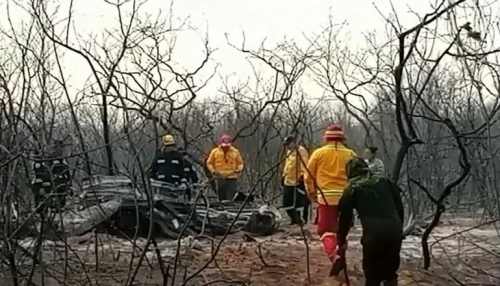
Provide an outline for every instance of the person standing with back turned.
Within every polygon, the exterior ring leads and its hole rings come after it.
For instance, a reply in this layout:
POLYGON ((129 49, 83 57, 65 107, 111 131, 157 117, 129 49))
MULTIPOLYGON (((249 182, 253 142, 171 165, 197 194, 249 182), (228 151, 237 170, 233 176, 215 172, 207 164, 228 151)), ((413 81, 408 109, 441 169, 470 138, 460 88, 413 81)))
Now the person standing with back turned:
POLYGON ((363 249, 363 260, 362 265, 366 280, 366 286, 380 286, 382 282, 384 286, 397 286, 398 282, 397 270, 400 264, 400 253, 403 237, 404 210, 399 187, 387 178, 371 173, 367 164, 363 159, 356 157, 349 161, 346 168, 349 182, 339 203, 340 212, 338 233, 339 245, 339 251, 344 251, 355 208, 359 215, 363 231, 361 242, 363 249))
POLYGON ((303 176, 306 170, 306 166, 308 161, 308 152, 303 146, 296 144, 294 136, 288 136, 284 138, 283 144, 287 150, 286 154, 285 165, 283 171, 282 181, 283 193, 283 206, 290 218, 292 224, 301 224, 302 222, 297 210, 297 208, 303 208, 303 223, 307 223, 308 203, 303 180, 303 176))
POLYGON ((219 146, 212 150, 206 162, 207 167, 212 174, 216 182, 217 195, 219 201, 232 200, 237 192, 237 182, 238 174, 243 171, 244 166, 242 157, 240 153, 236 148, 232 146, 232 140, 229 135, 223 134, 220 139, 219 146))
POLYGON ((148 171, 149 175, 149 178, 164 182, 174 187, 179 187, 186 186, 187 181, 184 170, 184 160, 182 155, 176 148, 176 143, 174 137, 169 134, 165 134, 162 139, 162 149, 157 151, 148 171))
POLYGON ((337 253, 337 236, 338 204, 343 191, 347 184, 346 165, 351 158, 356 155, 353 151, 347 148, 343 143, 345 139, 341 127, 337 125, 331 125, 327 129, 323 138, 327 142, 324 146, 314 151, 310 157, 304 177, 307 192, 310 199, 317 202, 318 206, 317 210, 318 222, 317 232, 323 245, 325 251, 329 259, 333 262, 337 253))

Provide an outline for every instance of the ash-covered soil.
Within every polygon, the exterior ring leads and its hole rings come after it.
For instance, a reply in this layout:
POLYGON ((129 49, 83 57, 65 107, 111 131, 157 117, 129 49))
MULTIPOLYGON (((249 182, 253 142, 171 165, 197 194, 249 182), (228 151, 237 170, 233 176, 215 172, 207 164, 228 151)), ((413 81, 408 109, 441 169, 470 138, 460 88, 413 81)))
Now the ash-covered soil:
MULTIPOLYGON (((227 237, 222 243, 220 238, 214 240, 208 239, 195 240, 191 238, 181 240, 176 268, 174 264, 178 242, 172 241, 158 241, 157 249, 151 245, 143 257, 142 267, 136 269, 145 245, 145 239, 138 239, 134 244, 130 241, 102 234, 96 235, 91 234, 68 239, 67 247, 63 242, 45 242, 43 246, 43 267, 38 266, 33 270, 34 285, 41 285, 42 275, 45 281, 44 285, 124 285, 136 273, 134 281, 128 285, 172 285, 175 267, 175 285, 253 285, 257 286, 294 285, 342 285, 328 275, 331 265, 324 255, 313 226, 306 226, 305 231, 306 244, 299 227, 284 227, 281 231, 270 237, 251 237, 241 233, 227 237), (169 284, 163 284, 163 276, 156 254, 160 253, 164 263, 163 272, 169 271, 169 284)), ((400 274, 400 285, 500 285, 499 278, 500 260, 498 232, 491 226, 471 227, 471 222, 456 220, 452 222, 445 222, 436 229, 431 241, 434 258, 430 271, 420 269, 421 261, 420 238, 415 236, 408 237, 404 242, 402 254, 403 258, 400 274)), ((361 247, 359 243, 360 230, 356 229, 351 235, 348 256, 349 273, 351 285, 364 285, 361 267, 361 247)), ((20 276, 30 276, 32 259, 19 255, 18 260, 20 276)), ((12 285, 11 272, 3 265, 0 285, 12 285)), ((33 241, 25 240, 18 243, 28 249, 34 249, 33 241)))

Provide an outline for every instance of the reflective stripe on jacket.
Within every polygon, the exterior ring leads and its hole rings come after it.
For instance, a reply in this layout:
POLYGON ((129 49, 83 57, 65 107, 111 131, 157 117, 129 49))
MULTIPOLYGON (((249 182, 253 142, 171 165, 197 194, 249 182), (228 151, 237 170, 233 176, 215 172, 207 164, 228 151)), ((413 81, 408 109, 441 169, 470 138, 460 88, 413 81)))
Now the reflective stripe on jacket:
POLYGON ((312 197, 316 196, 318 204, 329 205, 337 205, 342 195, 344 189, 347 185, 347 177, 345 169, 347 163, 349 159, 356 155, 355 152, 349 149, 339 142, 331 142, 313 152, 310 158, 307 166, 308 170, 304 174, 304 179, 308 196, 312 197))
POLYGON ((182 183, 186 183, 187 181, 184 174, 184 161, 181 153, 174 150, 166 152, 161 150, 157 152, 149 170, 149 176, 154 179, 169 183, 176 185, 182 183))
POLYGON ((242 157, 240 153, 237 149, 233 147, 229 147, 228 151, 225 153, 221 147, 217 147, 212 150, 207 160, 207 167, 211 173, 218 173, 225 178, 238 178, 238 173, 243 170, 244 166, 242 157))
POLYGON ((56 185, 67 184, 70 180, 71 175, 69 165, 65 159, 52 159, 47 159, 34 161, 32 165, 32 172, 31 179, 32 183, 48 182, 49 184, 53 183, 56 185))
POLYGON ((322 189, 323 195, 322 195, 320 191, 316 192, 318 204, 319 203, 331 205, 338 205, 338 204, 343 193, 343 189, 341 190, 337 189, 327 190, 322 189), (323 196, 324 196, 327 202, 326 204, 324 201, 323 196))
POLYGON ((298 185, 300 176, 302 176, 306 170, 308 159, 308 153, 306 149, 301 146, 297 146, 299 147, 288 151, 286 156, 285 165, 283 170, 284 186, 294 186, 298 185))

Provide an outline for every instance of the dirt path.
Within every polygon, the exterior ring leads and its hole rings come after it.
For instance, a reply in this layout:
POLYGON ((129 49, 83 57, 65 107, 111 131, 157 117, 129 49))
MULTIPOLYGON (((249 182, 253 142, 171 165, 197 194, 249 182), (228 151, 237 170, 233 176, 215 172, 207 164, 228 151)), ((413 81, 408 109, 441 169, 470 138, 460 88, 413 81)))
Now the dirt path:
MULTIPOLYGON (((307 250, 299 229, 287 227, 273 236, 249 238, 242 233, 230 236, 222 244, 215 258, 201 273, 184 285, 190 286, 205 285, 285 286, 309 285, 313 286, 342 285, 328 276, 331 264, 325 256, 320 243, 315 234, 315 226, 308 226, 306 230, 308 245, 307 250)), ((133 247, 127 240, 105 235, 99 235, 98 254, 99 263, 96 271, 94 235, 86 237, 73 238, 68 242, 72 248, 67 278, 63 278, 64 268, 64 247, 54 247, 54 242, 47 242, 47 249, 44 245, 44 259, 46 271, 45 285, 108 286, 125 285, 130 267, 130 260, 133 255, 132 269, 134 269, 141 251, 145 243, 145 239, 138 239, 137 244, 140 249, 133 251, 133 247), (81 262, 85 263, 86 275, 81 262)), ((418 237, 406 239, 404 248, 408 253, 402 252, 403 256, 400 272, 400 285, 459 285, 456 280, 475 285, 488 285, 476 282, 479 272, 463 275, 464 263, 450 257, 451 251, 447 250, 446 263, 433 262, 433 271, 423 271, 418 266, 420 262, 419 253, 412 248, 418 248, 418 237), (452 280, 450 274, 455 275, 452 280)), ((181 282, 208 263, 216 246, 221 240, 200 240, 184 239, 182 242, 180 264, 177 269, 175 285, 182 285, 181 282)), ((163 285, 163 280, 154 249, 149 249, 133 285, 163 285)), ((351 286, 364 285, 361 267, 361 247, 357 242, 359 234, 354 231, 350 242, 348 254, 348 264, 351 286)), ((157 246, 164 261, 168 263, 171 275, 177 242, 173 241, 160 241, 157 246)), ((474 265, 482 265, 481 269, 495 265, 491 258, 481 259, 484 255, 474 257, 474 265)), ((8 270, 4 269, 0 274, 0 285, 11 285, 9 278, 2 280, 2 275, 9 276, 8 270)), ((40 269, 37 270, 34 281, 38 285, 42 285, 41 280, 40 269)), ((22 273, 29 273, 30 266, 18 268, 22 273)), ((459 248, 463 250, 465 246, 462 241, 459 248)), ((451 250, 457 250, 456 245, 451 245, 451 250)), ((478 238, 474 238, 473 243, 477 244, 478 238)))
MULTIPOLYGON (((320 243, 313 234, 308 237, 312 240, 308 241, 309 255, 308 259, 306 247, 297 231, 286 231, 271 238, 256 242, 245 242, 244 236, 229 239, 226 246, 222 248, 217 256, 217 260, 206 273, 206 284, 211 278, 215 280, 227 276, 226 279, 236 281, 251 282, 247 285, 313 285, 317 286, 336 285, 343 285, 327 275, 330 273, 331 264, 323 252, 320 243), (308 277, 308 263, 310 283, 308 277)), ((348 260, 350 281, 352 286, 364 285, 364 281, 361 266, 361 254, 358 248, 354 247, 349 251, 348 260)), ((418 274, 404 269, 401 272, 401 285, 409 285, 417 279, 418 274)), ((196 254, 196 262, 207 261, 210 257, 210 252, 196 254)), ((422 283, 418 285, 436 285, 431 282, 426 283, 420 279, 422 283)))

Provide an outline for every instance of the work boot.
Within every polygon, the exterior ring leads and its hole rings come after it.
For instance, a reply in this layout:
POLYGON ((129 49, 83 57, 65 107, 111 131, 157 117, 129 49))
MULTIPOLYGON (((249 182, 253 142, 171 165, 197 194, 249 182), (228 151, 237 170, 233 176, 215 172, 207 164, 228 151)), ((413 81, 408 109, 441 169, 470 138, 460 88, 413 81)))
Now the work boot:
POLYGON ((302 223, 302 222, 298 213, 296 210, 292 209, 293 210, 288 210, 287 212, 291 220, 290 225, 301 225, 302 223))
POLYGON ((304 225, 301 219, 300 218, 298 219, 292 219, 290 223, 290 225, 295 225, 304 226, 304 225))
POLYGON ((330 276, 339 276, 341 273, 346 267, 346 262, 345 257, 337 257, 333 263, 330 272, 330 276))
POLYGON ((332 267, 330 271, 330 277, 333 277, 335 281, 336 281, 341 284, 339 285, 345 285, 343 284, 349 285, 347 281, 348 277, 347 272, 347 267, 345 259, 345 257, 337 257, 333 263, 332 267))
POLYGON ((398 280, 397 278, 393 278, 395 279, 387 280, 383 281, 382 285, 385 286, 397 286, 398 284, 398 280))

